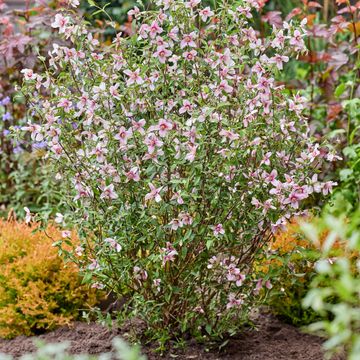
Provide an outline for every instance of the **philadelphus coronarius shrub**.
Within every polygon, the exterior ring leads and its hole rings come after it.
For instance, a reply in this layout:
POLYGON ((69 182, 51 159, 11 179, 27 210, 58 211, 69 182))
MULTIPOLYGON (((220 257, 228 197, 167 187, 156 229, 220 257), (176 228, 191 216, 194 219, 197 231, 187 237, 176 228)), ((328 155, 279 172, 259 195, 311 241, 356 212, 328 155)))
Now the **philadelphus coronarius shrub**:
POLYGON ((57 14, 52 26, 73 44, 70 48, 55 44, 49 55, 48 71, 40 75, 24 68, 25 92, 39 120, 24 127, 35 141, 46 141, 50 157, 62 178, 62 184, 69 187, 69 210, 59 222, 75 225, 84 241, 70 256, 78 263, 94 286, 108 289, 130 300, 121 309, 123 314, 144 319, 152 335, 188 333, 218 335, 235 330, 271 284, 266 274, 259 274, 253 267, 253 259, 259 250, 290 217, 301 212, 300 203, 314 193, 328 193, 334 183, 318 183, 315 169, 325 159, 332 160, 334 154, 311 141, 302 114, 305 100, 299 96, 290 96, 274 81, 274 76, 292 56, 304 51, 304 29, 285 22, 282 29, 274 29, 271 38, 261 39, 250 25, 252 14, 259 6, 256 0, 224 2, 217 10, 201 7, 200 0, 158 0, 153 11, 142 12, 137 8, 132 9, 134 36, 123 38, 120 33, 108 48, 101 47, 82 22, 65 12, 57 14))

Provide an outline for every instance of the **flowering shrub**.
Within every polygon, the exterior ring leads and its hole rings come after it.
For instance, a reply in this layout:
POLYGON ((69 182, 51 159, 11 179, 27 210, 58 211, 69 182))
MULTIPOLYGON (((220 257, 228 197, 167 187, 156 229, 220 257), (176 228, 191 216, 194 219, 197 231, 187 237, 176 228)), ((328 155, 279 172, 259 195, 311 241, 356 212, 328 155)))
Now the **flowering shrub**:
POLYGON ((122 315, 140 317, 147 322, 150 334, 162 340, 189 332, 198 335, 220 336, 237 330, 251 308, 271 285, 267 275, 254 271, 253 264, 256 254, 272 237, 272 232, 282 227, 292 215, 302 213, 301 202, 316 193, 327 194, 332 188, 333 182, 319 182, 314 174, 324 158, 332 161, 334 153, 312 142, 302 114, 304 99, 297 95, 290 97, 275 81, 273 76, 293 54, 305 51, 303 23, 299 28, 288 22, 280 29, 274 28, 271 38, 261 40, 249 23, 258 6, 256 0, 225 2, 215 10, 200 7, 199 0, 183 1, 159 0, 157 10, 143 13, 136 7, 129 14, 134 17, 135 35, 127 38, 117 35, 109 49, 101 49, 81 21, 64 13, 57 13, 52 26, 73 42, 73 48, 55 44, 50 54, 48 71, 40 74, 24 68, 24 91, 29 105, 38 114, 39 124, 29 123, 22 129, 29 132, 34 142, 46 141, 50 150, 48 154, 56 166, 64 186, 68 186, 68 211, 62 219, 65 226, 76 225, 84 241, 67 255, 80 265, 88 280, 96 287, 110 289, 119 295, 129 293, 129 300, 122 308, 122 315), (86 243, 89 234, 95 238, 95 244, 86 243))
POLYGON ((90 291, 86 285, 81 285, 78 270, 74 264, 65 266, 64 261, 58 257, 56 248, 53 247, 50 237, 59 237, 60 231, 51 226, 46 229, 47 235, 42 232, 32 233, 37 227, 36 223, 30 226, 23 223, 0 221, 0 337, 10 338, 19 335, 29 335, 53 329, 57 326, 67 324, 80 317, 80 310, 95 305, 97 298, 95 291, 90 291))

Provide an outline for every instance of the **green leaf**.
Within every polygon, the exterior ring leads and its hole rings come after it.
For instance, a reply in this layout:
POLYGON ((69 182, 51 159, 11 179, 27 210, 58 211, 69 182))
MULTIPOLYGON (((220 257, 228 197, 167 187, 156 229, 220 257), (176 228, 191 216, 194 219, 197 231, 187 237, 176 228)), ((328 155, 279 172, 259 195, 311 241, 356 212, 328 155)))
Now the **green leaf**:
POLYGON ((87 1, 90 6, 97 7, 96 3, 92 0, 87 0, 87 1))
POLYGON ((343 181, 347 181, 351 176, 353 174, 353 170, 351 169, 342 169, 339 174, 340 176, 340 180, 343 181))
POLYGON ((336 97, 340 97, 344 92, 346 88, 346 87, 345 83, 340 83, 342 84, 339 84, 336 88, 334 93, 336 97))

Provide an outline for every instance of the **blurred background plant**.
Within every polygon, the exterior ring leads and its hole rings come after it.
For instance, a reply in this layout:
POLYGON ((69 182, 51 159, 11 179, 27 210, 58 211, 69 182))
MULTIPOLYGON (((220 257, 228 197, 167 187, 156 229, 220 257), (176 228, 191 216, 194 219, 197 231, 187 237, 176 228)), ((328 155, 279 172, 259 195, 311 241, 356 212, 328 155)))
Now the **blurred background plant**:
POLYGON ((28 1, 24 2, 23 9, 9 9, 3 0, 0 0, 0 154, 1 158, 0 167, 0 215, 12 208, 21 216, 20 210, 27 205, 34 211, 49 209, 48 204, 57 202, 57 192, 53 185, 53 176, 45 162, 39 161, 41 148, 47 145, 40 143, 35 149, 29 144, 28 139, 16 140, 11 136, 11 129, 17 129, 24 125, 28 120, 26 113, 25 101, 20 95, 16 86, 21 83, 21 69, 26 68, 37 69, 42 66, 36 57, 48 53, 55 39, 50 24, 52 19, 56 12, 55 7, 42 2, 38 4, 28 1))
MULTIPOLYGON (((23 355, 18 359, 27 360, 51 360, 55 359, 60 360, 93 360, 97 359, 106 360, 114 359, 117 360, 146 360, 146 356, 141 355, 140 350, 138 346, 129 346, 125 341, 120 338, 113 338, 113 351, 110 353, 104 353, 98 356, 84 354, 78 355, 71 355, 68 350, 69 350, 70 344, 65 342, 64 343, 48 344, 38 343, 38 350, 34 353, 23 355)), ((13 357, 5 354, 0 354, 0 360, 13 360, 13 357)))
POLYGON ((312 331, 325 335, 328 339, 324 344, 329 359, 334 352, 346 352, 348 359, 355 360, 359 358, 360 348, 360 265, 359 259, 360 253, 360 210, 356 210, 351 217, 334 217, 325 213, 316 224, 307 224, 303 226, 303 230, 315 245, 320 243, 320 234, 325 231, 328 233, 320 248, 321 252, 321 259, 315 264, 316 275, 313 279, 310 290, 304 300, 304 306, 313 310, 321 316, 322 320, 314 323, 308 328, 312 331), (335 257, 330 255, 335 243, 341 243, 343 252, 335 257))

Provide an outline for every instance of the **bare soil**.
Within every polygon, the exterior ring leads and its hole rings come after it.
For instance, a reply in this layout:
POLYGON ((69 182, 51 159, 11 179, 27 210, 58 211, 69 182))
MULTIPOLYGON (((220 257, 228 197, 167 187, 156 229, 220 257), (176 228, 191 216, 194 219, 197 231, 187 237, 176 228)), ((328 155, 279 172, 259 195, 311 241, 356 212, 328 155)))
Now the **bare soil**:
MULTIPOLYGON (((318 337, 303 333, 298 329, 282 322, 270 314, 260 314, 256 321, 256 328, 246 331, 242 334, 230 340, 226 347, 220 353, 217 348, 209 349, 192 341, 188 342, 186 349, 182 350, 175 349, 162 357, 154 352, 154 347, 150 346, 143 347, 143 353, 147 355, 149 360, 170 359, 176 359, 183 360, 188 359, 213 360, 217 359, 222 360, 317 360, 323 359, 323 353, 321 346, 323 340, 318 337)), ((11 340, 0 339, 0 352, 18 356, 35 350, 33 343, 35 338, 47 342, 69 341, 71 344, 70 351, 75 354, 83 353, 98 354, 111 351, 111 339, 116 336, 125 336, 129 329, 109 329, 94 323, 89 324, 77 322, 70 327, 62 327, 54 331, 35 337, 29 337, 21 336, 11 340)), ((342 360, 343 356, 336 356, 333 360, 342 360)))

